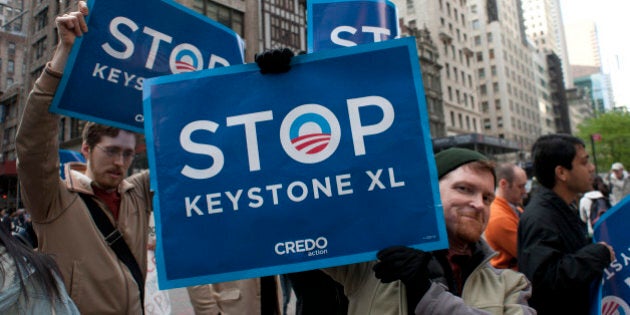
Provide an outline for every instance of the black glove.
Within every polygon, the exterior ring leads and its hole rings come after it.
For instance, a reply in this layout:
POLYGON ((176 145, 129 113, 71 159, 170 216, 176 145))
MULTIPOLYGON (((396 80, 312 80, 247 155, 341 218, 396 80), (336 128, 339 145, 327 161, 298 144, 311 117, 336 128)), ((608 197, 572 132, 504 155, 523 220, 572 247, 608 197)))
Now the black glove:
POLYGON ((405 285, 407 293, 407 298, 409 313, 413 315, 413 311, 418 303, 431 286, 431 282, 429 278, 427 266, 433 255, 424 251, 402 246, 394 246, 382 250, 377 253, 378 262, 374 265, 373 269, 376 277, 384 283, 388 283, 397 280, 401 280, 405 285))
POLYGON ((290 49, 286 48, 282 49, 274 49, 263 52, 255 55, 255 61, 258 65, 262 74, 273 73, 283 73, 289 71, 290 67, 291 60, 294 54, 290 49))

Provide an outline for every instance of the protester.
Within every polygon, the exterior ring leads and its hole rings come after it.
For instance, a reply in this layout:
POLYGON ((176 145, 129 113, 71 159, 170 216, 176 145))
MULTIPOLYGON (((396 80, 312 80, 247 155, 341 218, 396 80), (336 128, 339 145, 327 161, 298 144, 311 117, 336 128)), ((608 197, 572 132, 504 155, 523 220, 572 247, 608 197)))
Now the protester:
POLYGON ((489 262, 494 253, 481 237, 487 223, 490 205, 494 197, 495 180, 493 163, 481 154, 467 149, 452 148, 436 154, 440 193, 449 241, 449 250, 428 252, 401 246, 390 247, 379 252, 377 261, 324 269, 328 274, 343 285, 349 301, 349 314, 355 315, 378 314, 467 314, 487 312, 493 314, 536 314, 526 303, 531 291, 528 280, 521 274, 509 269, 495 269, 489 262))
POLYGON ((533 293, 530 303, 540 315, 553 314, 589 314, 590 306, 589 290, 601 279, 603 271, 615 257, 613 249, 604 242, 593 244, 589 242, 585 223, 580 220, 575 204, 580 194, 591 190, 594 166, 590 161, 582 140, 566 134, 553 134, 540 137, 533 145, 532 150, 534 173, 541 185, 537 193, 526 207, 519 223, 518 232, 518 259, 519 269, 532 281, 533 293))
POLYGON ((505 163, 498 166, 496 170, 497 187, 496 192, 496 196, 490 207, 490 216, 487 227, 484 234, 485 239, 490 246, 500 254, 491 259, 491 264, 497 268, 507 268, 517 270, 517 232, 519 219, 523 211, 522 204, 527 192, 525 187, 527 183, 527 176, 525 171, 520 167, 511 163, 505 163))
POLYGON ((586 223, 589 236, 591 239, 593 235, 593 227, 601 215, 607 211, 611 206, 609 199, 609 193, 608 188, 601 177, 598 176, 594 178, 592 190, 584 194, 579 203, 579 211, 581 220, 586 223))
POLYGON ((5 314, 79 314, 77 307, 68 295, 59 276, 59 269, 51 257, 34 251, 11 236, 4 226, 0 226, 0 313, 5 314))
POLYGON ((617 162, 612 165, 611 170, 608 176, 609 183, 610 187, 610 201, 613 206, 620 202, 624 198, 630 194, 630 177, 624 169, 623 163, 617 162))
POLYGON ((141 314, 144 282, 147 263, 147 245, 151 207, 151 196, 148 170, 125 178, 134 157, 137 141, 135 133, 115 128, 89 123, 85 126, 81 151, 88 164, 74 163, 67 166, 65 180, 59 178, 59 117, 48 111, 75 39, 88 31, 85 19, 89 11, 85 2, 79 1, 77 11, 57 17, 55 21, 58 33, 59 42, 52 58, 36 82, 28 98, 16 139, 18 166, 23 201, 30 214, 39 242, 39 250, 44 253, 51 254, 57 261, 67 289, 82 314, 141 314), (110 225, 112 232, 106 240, 97 224, 105 226, 110 225))

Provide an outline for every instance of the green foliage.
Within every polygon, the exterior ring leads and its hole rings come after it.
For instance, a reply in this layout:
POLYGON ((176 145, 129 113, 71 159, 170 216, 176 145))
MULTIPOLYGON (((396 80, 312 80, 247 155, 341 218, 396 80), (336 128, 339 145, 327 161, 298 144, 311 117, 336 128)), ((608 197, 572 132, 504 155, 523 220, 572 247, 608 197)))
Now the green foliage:
POLYGON ((630 112, 613 111, 598 115, 598 117, 588 119, 578 126, 579 133, 578 136, 586 142, 588 153, 593 154, 592 143, 595 145, 595 159, 597 163, 597 169, 599 173, 605 173, 609 171, 613 162, 622 162, 626 169, 630 169, 630 112), (596 134, 602 135, 600 141, 591 142, 591 135, 596 134))

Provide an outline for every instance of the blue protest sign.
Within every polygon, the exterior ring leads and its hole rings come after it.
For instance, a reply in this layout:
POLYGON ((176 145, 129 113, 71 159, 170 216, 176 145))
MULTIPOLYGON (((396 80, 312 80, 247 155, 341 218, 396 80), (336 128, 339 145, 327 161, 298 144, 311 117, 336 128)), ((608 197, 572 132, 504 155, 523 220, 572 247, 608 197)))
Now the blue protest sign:
POLYGON ((350 47, 360 44, 378 42, 396 38, 400 35, 396 7, 392 2, 385 0, 307 0, 307 19, 309 26, 307 37, 307 46, 308 52, 344 47, 350 47))
POLYGON ((85 162, 85 159, 81 153, 81 152, 63 149, 59 149, 60 167, 60 175, 63 180, 65 178, 64 173, 64 164, 70 162, 85 162))
POLYGON ((396 40, 298 56, 293 59, 291 70, 286 73, 262 75, 255 64, 251 64, 149 79, 144 88, 145 128, 156 218, 158 271, 160 288, 171 288, 307 270, 372 260, 378 250, 396 244, 434 250, 448 247, 439 195, 422 82, 414 38, 396 40))
POLYGON ((231 30, 171 0, 137 0, 133 1, 119 0, 93 0, 88 2, 89 12, 87 19, 89 32, 75 42, 60 84, 50 109, 54 112, 143 133, 142 90, 145 79, 150 77, 244 63, 242 40, 231 30))
POLYGON ((630 314, 630 235, 627 225, 630 220, 630 198, 626 198, 605 213, 594 226, 594 242, 604 241, 613 247, 615 251, 616 259, 604 271, 603 277, 599 292, 597 307, 593 314, 630 314))

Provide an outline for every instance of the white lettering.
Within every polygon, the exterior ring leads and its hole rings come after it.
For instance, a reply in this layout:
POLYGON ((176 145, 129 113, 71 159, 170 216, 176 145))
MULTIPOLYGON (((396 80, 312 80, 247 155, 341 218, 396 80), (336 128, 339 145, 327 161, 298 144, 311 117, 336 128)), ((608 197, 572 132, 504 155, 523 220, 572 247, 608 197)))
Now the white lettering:
POLYGON ((263 111, 265 112, 260 112, 248 114, 228 117, 226 123, 228 127, 239 125, 244 125, 249 164, 249 171, 258 171, 261 169, 256 128, 256 122, 269 121, 273 119, 272 111, 263 111))
POLYGON ((131 20, 125 17, 117 17, 111 20, 109 27, 109 30, 112 36, 119 40, 126 48, 122 51, 117 51, 108 43, 106 43, 101 46, 105 52, 114 58, 119 59, 126 59, 132 56, 134 51, 134 45, 131 39, 126 36, 119 30, 119 26, 122 25, 127 26, 133 33, 140 27, 131 20))
POLYGON ((182 147, 185 151, 198 154, 207 155, 213 159, 213 164, 209 167, 205 169, 197 169, 187 165, 181 170, 181 174, 192 179, 208 179, 218 174, 222 170, 224 163, 224 157, 222 152, 217 146, 196 143, 192 141, 191 136, 193 132, 200 130, 205 130, 214 133, 218 129, 218 125, 214 122, 205 120, 199 120, 187 124, 181 131, 179 140, 182 147))
POLYGON ((351 194, 354 192, 351 188, 346 190, 344 188, 352 186, 350 181, 351 175, 349 174, 344 174, 336 176, 337 190, 338 195, 344 195, 351 194))
POLYGON ((378 96, 367 96, 358 98, 348 99, 347 103, 355 154, 357 156, 365 155, 366 151, 364 141, 364 137, 368 135, 373 135, 381 133, 388 129, 393 123, 395 114, 392 104, 385 98, 378 96), (377 106, 383 111, 383 117, 381 121, 373 125, 361 125, 359 109, 366 106, 377 106))

